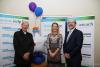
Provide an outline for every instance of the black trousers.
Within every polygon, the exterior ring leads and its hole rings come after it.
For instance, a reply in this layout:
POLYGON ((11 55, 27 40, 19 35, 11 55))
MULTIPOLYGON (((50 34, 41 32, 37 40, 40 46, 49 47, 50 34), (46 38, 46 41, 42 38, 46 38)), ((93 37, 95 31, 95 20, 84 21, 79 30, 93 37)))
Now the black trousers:
POLYGON ((16 64, 16 66, 14 67, 31 67, 31 64, 16 64))
POLYGON ((81 67, 81 60, 66 60, 67 66, 68 67, 81 67))
POLYGON ((14 61, 15 67, 31 67, 31 54, 30 56, 29 59, 30 57, 29 62, 25 63, 27 62, 24 61, 20 63, 19 64, 17 60, 17 63, 15 62, 14 61))

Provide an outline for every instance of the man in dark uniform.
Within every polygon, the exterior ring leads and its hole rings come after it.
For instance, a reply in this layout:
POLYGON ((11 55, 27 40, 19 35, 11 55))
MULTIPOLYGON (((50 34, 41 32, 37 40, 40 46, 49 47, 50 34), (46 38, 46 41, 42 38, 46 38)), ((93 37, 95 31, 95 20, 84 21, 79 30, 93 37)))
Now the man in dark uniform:
POLYGON ((34 42, 33 37, 31 33, 27 32, 28 26, 29 28, 29 23, 27 21, 23 21, 21 25, 22 28, 20 29, 21 30, 14 33, 13 41, 15 53, 14 62, 16 65, 16 67, 31 67, 30 59, 29 58, 31 52, 32 54, 34 47, 35 43, 34 42))
POLYGON ((75 20, 72 20, 68 21, 68 24, 69 32, 66 32, 65 34, 65 38, 63 46, 63 50, 67 65, 67 67, 81 67, 81 63, 82 59, 81 50, 83 42, 83 33, 79 30, 75 28, 76 26, 76 21, 75 20))

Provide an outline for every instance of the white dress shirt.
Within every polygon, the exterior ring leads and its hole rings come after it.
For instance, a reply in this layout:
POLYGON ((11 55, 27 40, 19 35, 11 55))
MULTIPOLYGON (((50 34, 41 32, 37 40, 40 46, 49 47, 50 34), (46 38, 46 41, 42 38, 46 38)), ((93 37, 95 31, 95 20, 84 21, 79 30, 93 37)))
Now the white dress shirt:
POLYGON ((69 39, 71 35, 75 28, 74 28, 70 30, 69 31, 66 42, 68 42, 69 39))

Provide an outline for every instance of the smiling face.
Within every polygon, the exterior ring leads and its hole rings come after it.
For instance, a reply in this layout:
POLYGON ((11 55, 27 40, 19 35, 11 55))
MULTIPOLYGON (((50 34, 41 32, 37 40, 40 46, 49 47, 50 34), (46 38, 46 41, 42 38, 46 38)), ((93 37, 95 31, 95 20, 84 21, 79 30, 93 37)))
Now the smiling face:
POLYGON ((59 27, 57 23, 53 23, 52 26, 52 30, 53 34, 54 32, 58 33, 59 29, 59 27))
POLYGON ((55 24, 54 23, 52 27, 53 31, 54 31, 58 30, 58 26, 55 24))
POLYGON ((23 21, 21 25, 22 29, 22 31, 27 32, 27 30, 29 27, 29 23, 25 21, 23 21))
POLYGON ((74 21, 68 21, 68 27, 70 30, 76 27, 76 21, 72 20, 74 21))

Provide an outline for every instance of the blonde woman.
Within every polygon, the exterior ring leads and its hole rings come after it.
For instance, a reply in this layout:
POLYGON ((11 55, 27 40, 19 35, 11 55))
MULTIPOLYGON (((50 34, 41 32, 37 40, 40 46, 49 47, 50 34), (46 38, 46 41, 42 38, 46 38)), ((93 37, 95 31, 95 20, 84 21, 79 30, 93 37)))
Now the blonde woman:
POLYGON ((47 58, 48 66, 49 67, 62 67, 60 66, 61 64, 61 51, 62 43, 63 39, 62 41, 62 36, 59 32, 59 27, 58 23, 53 23, 51 29, 51 33, 49 33, 47 38, 45 46, 46 44, 48 52, 47 58))

